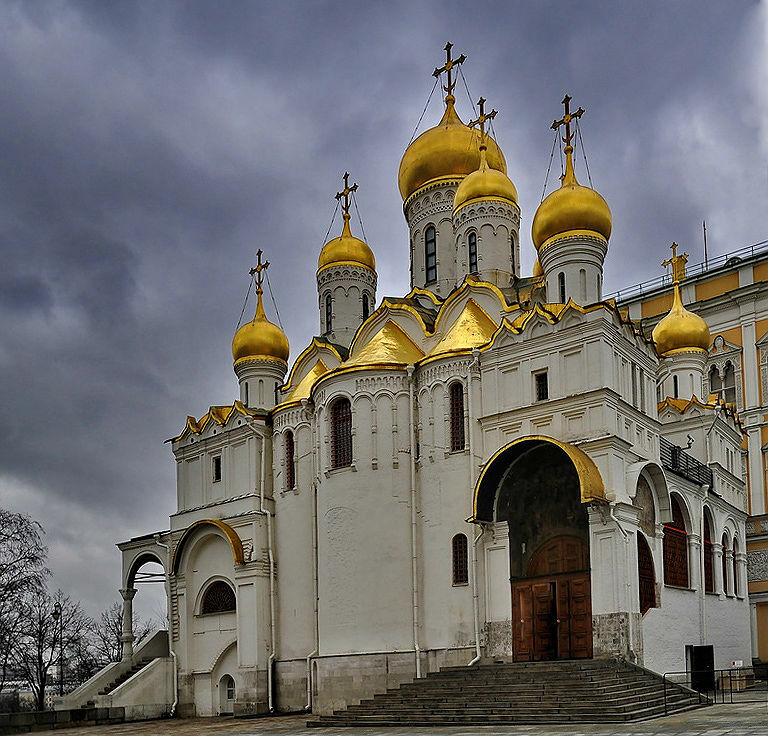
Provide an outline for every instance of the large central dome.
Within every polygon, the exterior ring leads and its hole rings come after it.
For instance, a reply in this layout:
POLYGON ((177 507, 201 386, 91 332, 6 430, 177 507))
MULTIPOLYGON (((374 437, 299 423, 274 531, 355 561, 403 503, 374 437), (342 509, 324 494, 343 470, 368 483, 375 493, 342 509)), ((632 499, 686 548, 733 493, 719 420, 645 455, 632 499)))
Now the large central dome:
MULTIPOLYGON (((455 98, 449 94, 446 98, 446 110, 440 122, 434 127, 429 129, 416 138, 406 150, 401 161, 398 180, 401 195, 404 200, 429 181, 446 176, 466 176, 480 167, 480 155, 479 151, 480 135, 478 131, 465 125, 458 116, 455 109, 455 98)), ((492 138, 486 136, 488 167, 507 173, 506 161, 500 148, 492 138)))

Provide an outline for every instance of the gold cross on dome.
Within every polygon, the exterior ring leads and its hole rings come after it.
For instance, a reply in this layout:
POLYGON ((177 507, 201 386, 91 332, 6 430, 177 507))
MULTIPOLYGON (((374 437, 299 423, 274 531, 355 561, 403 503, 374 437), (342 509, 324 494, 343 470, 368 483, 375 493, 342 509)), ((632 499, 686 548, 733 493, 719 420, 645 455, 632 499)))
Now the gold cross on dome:
POLYGON ((673 254, 671 258, 662 262, 662 266, 666 267, 672 265, 672 271, 673 283, 681 283, 685 278, 685 268, 688 258, 687 252, 680 255, 677 254, 678 243, 672 242, 671 249, 673 254))
POLYGON ((490 112, 486 114, 485 111, 485 106, 486 98, 481 97, 478 102, 480 113, 477 119, 469 122, 467 126, 472 127, 479 125, 481 133, 481 141, 484 140, 485 134, 485 122, 494 118, 498 113, 498 111, 494 109, 490 112))
POLYGON ((567 93, 562 101, 565 111, 564 117, 560 120, 553 121, 551 128, 556 131, 560 126, 565 125, 565 135, 562 139, 566 146, 570 146, 574 135, 571 131, 570 123, 574 119, 580 118, 586 110, 580 107, 576 112, 572 113, 570 111, 570 102, 572 98, 567 93))
POLYGON ((453 67, 461 64, 468 58, 463 54, 457 59, 452 59, 451 56, 452 43, 448 42, 444 48, 446 52, 446 62, 443 67, 434 69, 433 74, 434 77, 439 77, 442 72, 447 72, 447 86, 443 86, 444 91, 449 95, 451 95, 455 85, 452 75, 452 71, 453 67))
POLYGON ((351 187, 349 184, 349 173, 345 172, 343 176, 344 184, 344 188, 341 192, 337 192, 335 196, 337 200, 344 200, 341 206, 345 215, 349 215, 350 201, 350 195, 358 189, 358 184, 354 183, 351 187))
POLYGON ((262 272, 269 267, 270 263, 267 261, 262 262, 262 251, 260 248, 257 252, 257 265, 249 270, 249 274, 251 277, 256 276, 256 290, 257 294, 263 293, 263 281, 264 277, 262 272))

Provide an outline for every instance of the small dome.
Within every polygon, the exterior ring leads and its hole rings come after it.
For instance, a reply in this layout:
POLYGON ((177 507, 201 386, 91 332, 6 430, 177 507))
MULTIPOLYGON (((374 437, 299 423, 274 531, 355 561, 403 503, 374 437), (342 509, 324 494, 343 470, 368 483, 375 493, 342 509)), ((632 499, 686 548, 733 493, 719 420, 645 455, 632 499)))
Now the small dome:
POLYGON ((547 196, 539 206, 534 217, 532 227, 532 236, 535 248, 539 250, 546 241, 555 236, 578 230, 592 231, 608 240, 612 230, 612 218, 610 209, 604 198, 595 190, 579 184, 574 174, 571 153, 567 146, 566 170, 561 187, 547 196))
POLYGON ((342 235, 331 240, 322 248, 318 261, 318 271, 328 266, 341 262, 352 262, 366 267, 373 271, 375 270, 375 258, 371 249, 363 240, 352 236, 349 224, 350 217, 349 213, 344 213, 344 223, 342 235))
POLYGON ((657 324, 652 333, 656 353, 661 357, 680 351, 707 351, 710 344, 710 333, 706 321, 699 316, 689 311, 683 306, 679 290, 679 286, 675 283, 673 305, 669 313, 657 324))
POLYGON ((458 210, 461 206, 472 200, 478 199, 499 198, 517 203, 517 192, 513 183, 506 174, 501 171, 488 167, 485 146, 481 146, 481 160, 479 168, 465 177, 458 186, 454 200, 454 211, 458 210))
MULTIPOLYGON (((455 109, 455 98, 450 94, 446 98, 446 110, 438 125, 427 130, 414 140, 406 150, 401 161, 398 178, 401 197, 405 200, 423 185, 434 179, 447 176, 466 176, 479 168, 480 158, 478 148, 480 141, 479 131, 464 124, 458 116, 455 109)), ((502 151, 493 139, 488 138, 488 164, 490 168, 506 174, 506 163, 502 151)))
POLYGON ((249 359, 272 359, 282 363, 287 363, 289 352, 289 342, 283 330, 268 320, 264 311, 262 301, 262 295, 258 291, 258 301, 256 313, 252 321, 246 323, 237 330, 232 341, 232 355, 236 365, 249 359))

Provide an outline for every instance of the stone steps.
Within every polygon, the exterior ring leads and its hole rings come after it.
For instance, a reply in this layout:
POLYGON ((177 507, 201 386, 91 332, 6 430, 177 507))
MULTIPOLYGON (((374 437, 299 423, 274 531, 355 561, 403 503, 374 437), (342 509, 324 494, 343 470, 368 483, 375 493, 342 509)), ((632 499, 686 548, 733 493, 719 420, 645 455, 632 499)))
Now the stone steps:
POLYGON ((702 705, 696 693, 668 682, 665 695, 662 677, 624 662, 582 660, 563 662, 482 664, 470 668, 450 667, 372 697, 333 714, 314 718, 308 722, 308 726, 431 726, 456 724, 489 725, 516 724, 628 722, 656 717, 667 712, 680 712, 702 705))
POLYGON ((142 659, 104 688, 97 693, 100 695, 107 695, 113 691, 131 677, 150 663, 153 659, 142 659))

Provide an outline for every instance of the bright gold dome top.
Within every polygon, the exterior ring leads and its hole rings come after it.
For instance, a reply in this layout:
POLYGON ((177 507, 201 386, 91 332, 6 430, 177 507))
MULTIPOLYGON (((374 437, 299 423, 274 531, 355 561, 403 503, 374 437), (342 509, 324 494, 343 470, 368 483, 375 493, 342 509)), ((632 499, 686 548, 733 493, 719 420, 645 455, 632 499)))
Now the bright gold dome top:
POLYGON ((350 216, 346 211, 343 216, 344 220, 342 235, 331 240, 322 248, 318 261, 318 271, 328 266, 341 262, 350 262, 364 266, 375 272, 375 258, 371 249, 364 241, 352 235, 349 224, 350 216))
POLYGON ((660 357, 679 352, 706 352, 710 344, 710 333, 707 324, 703 318, 689 311, 683 306, 678 283, 675 283, 673 305, 669 313, 657 324, 652 333, 656 352, 660 357))
POLYGON ((289 356, 289 342, 282 329, 268 320, 263 308, 261 289, 257 289, 258 300, 256 313, 252 321, 248 322, 239 328, 235 334, 232 343, 232 353, 235 365, 250 359, 270 359, 286 364, 289 356))
POLYGON ((595 233, 608 240, 612 230, 612 217, 609 207, 603 197, 595 190, 579 184, 574 174, 572 158, 572 148, 569 144, 566 148, 566 169, 560 188, 549 194, 538 207, 533 220, 532 235, 534 245, 538 251, 550 238, 573 231, 587 231, 595 233))
POLYGON ((458 210, 461 206, 472 200, 478 199, 499 198, 517 203, 517 192, 515 186, 506 174, 496 169, 490 168, 487 161, 487 154, 485 146, 481 146, 480 155, 481 160, 479 168, 465 177, 458 186, 454 200, 454 211, 458 210))
MULTIPOLYGON (((419 188, 431 180, 447 176, 465 176, 477 170, 480 164, 480 156, 478 148, 480 141, 480 135, 478 131, 464 124, 458 116, 455 109, 455 98, 450 93, 446 98, 446 107, 444 115, 438 125, 425 131, 412 142, 406 150, 401 161, 398 178, 399 190, 404 201, 419 188)), ((506 174, 507 170, 506 162, 500 148, 493 139, 487 137, 488 145, 487 159, 489 167, 506 174)))

